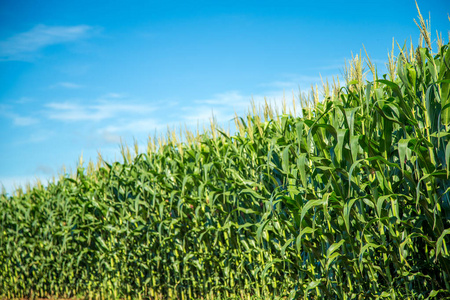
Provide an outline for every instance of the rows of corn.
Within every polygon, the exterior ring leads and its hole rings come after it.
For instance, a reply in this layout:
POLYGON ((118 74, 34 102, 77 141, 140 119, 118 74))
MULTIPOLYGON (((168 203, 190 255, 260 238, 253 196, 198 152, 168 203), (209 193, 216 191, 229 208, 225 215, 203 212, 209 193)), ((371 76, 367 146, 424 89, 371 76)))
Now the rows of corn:
POLYGON ((397 57, 389 56, 388 73, 380 78, 369 58, 366 63, 373 80, 366 81, 361 58, 357 56, 345 69, 345 86, 324 84, 321 102, 317 90, 301 97, 302 106, 298 115, 295 106, 278 110, 268 105, 254 108, 246 117, 236 119, 237 134, 231 135, 211 124, 211 129, 199 135, 186 131, 182 138, 171 133, 155 142, 149 141, 147 153, 130 154, 130 148, 123 147, 123 162, 108 163, 100 159, 97 166, 80 164, 74 175, 63 175, 45 188, 39 185, 24 191, 19 189, 10 197, 3 192, 0 199, 0 298, 66 297, 140 299, 372 299, 422 299, 450 297, 450 167, 450 48, 438 38, 438 50, 434 54, 425 22, 420 18, 421 42, 417 48, 402 46, 397 57))

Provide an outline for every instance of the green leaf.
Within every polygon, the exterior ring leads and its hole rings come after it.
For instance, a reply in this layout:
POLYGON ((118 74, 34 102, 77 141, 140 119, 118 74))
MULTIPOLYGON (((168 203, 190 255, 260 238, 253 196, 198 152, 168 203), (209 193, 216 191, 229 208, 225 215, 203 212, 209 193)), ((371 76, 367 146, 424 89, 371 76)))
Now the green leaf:
POLYGON ((308 213, 309 209, 316 206, 320 206, 326 203, 326 200, 319 199, 321 200, 311 200, 306 203, 303 207, 301 213, 301 220, 303 220, 304 216, 308 213))
POLYGON ((311 290, 317 287, 321 282, 320 280, 314 280, 316 281, 312 281, 308 284, 307 289, 307 291, 311 290))
POLYGON ((444 243, 446 251, 445 255, 448 256, 447 249, 447 247, 444 239, 446 235, 450 234, 450 228, 444 230, 438 239, 436 245, 436 260, 437 260, 439 255, 442 251, 442 246, 444 243))
POLYGON ((282 167, 285 174, 289 174, 290 167, 289 166, 290 161, 289 160, 289 155, 290 145, 287 145, 283 151, 282 154, 282 167))
POLYGON ((270 221, 270 219, 266 220, 261 224, 259 226, 256 233, 256 240, 259 242, 257 243, 261 243, 262 239, 262 235, 266 226, 270 221))
POLYGON ((450 142, 448 142, 445 149, 445 158, 447 173, 447 178, 449 178, 450 168, 450 142))
POLYGON ((353 205, 357 199, 355 198, 348 201, 346 202, 343 209, 343 215, 346 228, 348 233, 350 234, 350 220, 351 210, 353 205))
POLYGON ((352 156, 352 162, 356 162, 359 152, 359 141, 360 135, 352 135, 350 138, 350 145, 352 156))
POLYGON ((406 159, 406 155, 409 139, 400 139, 398 143, 398 146, 399 156, 402 172, 404 171, 404 167, 406 159))
POLYGON ((342 240, 336 243, 333 243, 327 250, 327 257, 330 257, 332 253, 341 247, 341 245, 346 241, 342 239, 342 240))
POLYGON ((447 294, 447 295, 449 294, 448 290, 441 289, 439 290, 432 290, 429 295, 426 299, 426 300, 434 298, 440 293, 447 294))
POLYGON ((301 152, 301 146, 303 135, 303 129, 304 123, 301 121, 300 121, 296 123, 297 140, 298 146, 298 148, 301 152))
POLYGON ((297 164, 298 168, 300 171, 300 176, 302 184, 304 188, 307 188, 308 184, 307 186, 306 169, 306 153, 301 153, 298 158, 297 160, 297 164))
POLYGON ((300 228, 300 232, 296 239, 296 245, 297 251, 301 252, 301 244, 303 235, 308 234, 314 233, 317 230, 310 227, 306 227, 301 229, 300 228))
POLYGON ((335 148, 335 152, 337 157, 338 163, 341 163, 343 158, 344 146, 345 136, 348 130, 346 129, 337 129, 337 144, 335 148))

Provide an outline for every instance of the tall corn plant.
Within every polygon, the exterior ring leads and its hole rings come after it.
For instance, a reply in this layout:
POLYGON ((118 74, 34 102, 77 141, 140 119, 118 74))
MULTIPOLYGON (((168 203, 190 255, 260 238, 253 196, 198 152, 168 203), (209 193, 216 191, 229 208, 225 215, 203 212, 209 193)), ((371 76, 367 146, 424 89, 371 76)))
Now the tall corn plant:
MULTIPOLYGON (((282 118, 270 158, 267 175, 274 183, 272 191, 276 192, 280 203, 288 206, 283 211, 293 215, 287 219, 274 208, 260 227, 282 223, 293 236, 277 246, 272 242, 274 248, 282 246, 280 253, 284 259, 301 256, 297 263, 305 270, 300 271, 299 294, 304 296, 313 295, 323 298, 372 298, 379 297, 420 298, 449 295, 449 275, 450 262, 448 253, 450 226, 450 206, 448 190, 448 165, 450 154, 448 123, 450 72, 450 56, 449 45, 441 45, 438 53, 432 55, 429 41, 427 48, 410 49, 402 48, 396 64, 392 60, 389 69, 394 70, 389 79, 385 77, 364 85, 359 76, 362 72, 360 60, 355 59, 349 69, 347 86, 339 90, 309 111, 304 110, 304 115, 314 117, 297 119, 286 116, 282 118), (296 250, 290 256, 286 252, 296 250)), ((422 26, 423 39, 430 41, 426 29, 422 26)), ((280 242, 279 236, 273 233, 272 241, 280 242)))
POLYGON ((439 43, 439 52, 433 54, 426 24, 420 16, 422 37, 427 46, 415 49, 403 47, 396 59, 390 54, 389 75, 379 77, 369 59, 368 63, 375 81, 364 82, 361 57, 357 56, 345 70, 346 87, 324 85, 324 100, 320 101, 316 88, 309 97, 302 97, 302 117, 297 117, 283 108, 281 113, 266 103, 260 110, 256 107, 245 117, 236 119, 237 132, 232 137, 211 123, 211 129, 203 134, 184 133, 184 141, 172 133, 154 142, 150 139, 147 152, 131 154, 129 148, 122 148, 123 162, 91 164, 86 168, 81 163, 73 176, 64 176, 46 188, 40 186, 0 198, 0 295, 8 297, 69 297, 80 295, 87 298, 190 299, 310 298, 325 299, 403 298, 418 299, 449 296, 449 256, 450 208, 448 191, 449 179, 449 115, 450 57, 449 44, 439 43))

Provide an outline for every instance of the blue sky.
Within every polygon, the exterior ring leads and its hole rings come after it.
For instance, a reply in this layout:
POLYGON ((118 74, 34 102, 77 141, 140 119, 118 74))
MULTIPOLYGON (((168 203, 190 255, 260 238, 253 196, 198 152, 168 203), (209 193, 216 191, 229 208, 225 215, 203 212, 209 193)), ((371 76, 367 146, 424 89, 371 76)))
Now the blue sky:
MULTIPOLYGON (((118 158, 120 139, 131 145, 135 139, 140 146, 145 146, 149 135, 166 132, 168 126, 196 128, 197 124, 206 124, 213 113, 222 126, 228 126, 235 112, 242 115, 247 111, 252 97, 257 103, 265 98, 280 103, 284 92, 289 99, 301 89, 307 91, 311 84, 320 83, 320 74, 325 78, 341 74, 344 62, 365 47, 382 72, 393 38, 402 43, 411 38, 416 46, 419 32, 413 20, 418 15, 413 1, 177 1, 71 1, 44 1, 5 0, 0 3, 0 181, 10 194, 14 187, 39 178, 45 180, 61 172, 63 165, 73 169, 80 155, 95 160, 99 150, 108 161, 118 158)), ((425 18, 430 12, 433 37, 437 29, 447 40, 450 6, 449 0, 419 0, 418 4, 425 18)))

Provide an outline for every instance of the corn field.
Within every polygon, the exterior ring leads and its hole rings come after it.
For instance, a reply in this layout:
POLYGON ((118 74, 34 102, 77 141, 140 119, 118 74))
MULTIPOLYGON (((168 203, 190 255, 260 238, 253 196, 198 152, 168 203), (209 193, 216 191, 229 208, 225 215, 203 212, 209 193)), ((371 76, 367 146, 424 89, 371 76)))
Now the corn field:
POLYGON ((399 55, 389 54, 388 74, 379 77, 376 68, 367 57, 366 63, 373 80, 367 81, 360 54, 344 68, 345 85, 324 83, 322 100, 314 87, 310 94, 301 96, 301 107, 276 108, 267 103, 262 108, 255 105, 246 117, 236 117, 236 135, 230 135, 212 122, 211 129, 197 134, 187 131, 181 137, 171 132, 164 138, 150 139, 146 153, 133 152, 125 145, 122 150, 123 162, 108 163, 99 157, 98 165, 81 163, 72 175, 63 175, 46 187, 39 185, 17 190, 9 197, 4 191, 0 197, 0 299, 45 297, 99 299, 438 299, 450 297, 450 127, 450 44, 438 38, 438 50, 434 53, 426 23, 420 16, 421 43, 417 46, 399 46, 399 55))

